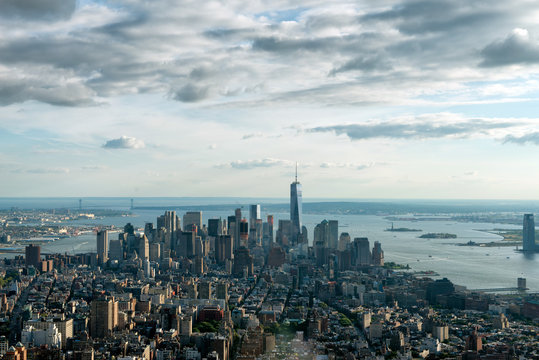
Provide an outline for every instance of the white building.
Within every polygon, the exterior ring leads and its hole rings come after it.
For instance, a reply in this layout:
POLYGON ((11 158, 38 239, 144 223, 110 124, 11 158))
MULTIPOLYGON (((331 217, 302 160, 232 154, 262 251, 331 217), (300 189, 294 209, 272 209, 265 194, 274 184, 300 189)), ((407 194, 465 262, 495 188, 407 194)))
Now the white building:
POLYGON ((34 328, 33 326, 29 325, 25 327, 21 334, 21 341, 27 348, 35 346, 47 345, 54 348, 61 348, 62 342, 60 333, 54 323, 49 323, 48 329, 43 330, 34 328))

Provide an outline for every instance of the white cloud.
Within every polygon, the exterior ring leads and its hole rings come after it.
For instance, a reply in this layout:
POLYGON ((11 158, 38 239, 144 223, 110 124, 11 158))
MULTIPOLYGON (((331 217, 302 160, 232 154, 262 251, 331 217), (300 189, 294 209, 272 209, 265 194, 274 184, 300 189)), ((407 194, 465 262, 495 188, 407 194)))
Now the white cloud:
MULTIPOLYGON (((289 167, 294 164, 292 161, 279 159, 269 158, 263 158, 265 159, 247 160, 241 160, 233 161, 227 164, 223 165, 234 169, 247 170, 257 168, 280 167, 289 167)), ((220 167, 224 167, 221 164, 220 167)))
POLYGON ((102 147, 108 149, 140 149, 146 147, 143 141, 133 137, 123 136, 119 137, 121 138, 113 139, 109 140, 105 142, 102 147))

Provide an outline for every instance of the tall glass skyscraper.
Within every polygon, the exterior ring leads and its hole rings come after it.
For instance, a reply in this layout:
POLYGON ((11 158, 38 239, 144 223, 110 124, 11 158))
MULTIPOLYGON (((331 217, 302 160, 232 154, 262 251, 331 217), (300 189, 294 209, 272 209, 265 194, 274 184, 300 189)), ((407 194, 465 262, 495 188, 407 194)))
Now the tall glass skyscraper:
POLYGON ((528 251, 532 252, 536 250, 535 239, 535 233, 534 214, 525 214, 523 220, 523 251, 528 251))
POLYGON ((302 230, 302 188, 301 184, 297 181, 297 165, 296 168, 296 174, 295 181, 291 184, 290 189, 290 218, 292 226, 291 227, 291 238, 294 244, 297 242, 298 236, 302 230))

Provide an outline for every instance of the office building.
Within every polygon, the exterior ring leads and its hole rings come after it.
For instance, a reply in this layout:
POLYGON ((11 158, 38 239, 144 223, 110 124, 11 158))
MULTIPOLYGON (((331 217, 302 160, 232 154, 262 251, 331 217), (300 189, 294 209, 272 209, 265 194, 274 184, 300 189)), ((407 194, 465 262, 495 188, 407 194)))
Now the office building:
POLYGON ((242 246, 247 247, 249 234, 248 225, 248 223, 246 219, 242 219, 239 223, 239 227, 240 247, 242 246))
POLYGON ((201 211, 197 211, 195 212, 186 212, 183 217, 183 223, 184 231, 191 231, 193 227, 194 224, 199 230, 202 226, 202 213, 201 211))
POLYGON ((366 266, 371 264, 372 257, 371 254, 369 242, 368 238, 355 238, 353 245, 353 260, 356 266, 366 266))
POLYGON ((329 230, 328 247, 332 249, 337 249, 338 247, 339 234, 338 233, 338 221, 336 220, 329 220, 328 224, 329 228, 329 230))
POLYGON ((188 231, 182 231, 179 235, 179 244, 178 255, 181 257, 191 257, 195 255, 195 245, 196 233, 188 231))
POLYGON ((101 299, 95 299, 91 302, 90 323, 90 336, 93 338, 105 338, 111 334, 117 324, 118 314, 118 302, 111 298, 105 298, 101 299))
POLYGON ((532 252, 536 250, 535 239, 535 233, 534 214, 525 214, 523 220, 523 251, 528 252, 532 252))
POLYGON ((322 247, 326 248, 329 247, 330 230, 329 223, 327 220, 323 220, 321 223, 316 225, 314 229, 314 236, 313 243, 315 247, 322 247))
POLYGON ((216 297, 217 299, 221 299, 227 301, 228 301, 228 283, 223 281, 216 284, 216 297))
POLYGON ((108 230, 102 230, 97 232, 97 248, 98 264, 102 265, 106 263, 108 261, 109 243, 108 234, 108 230))
POLYGON ((154 242, 150 244, 149 249, 149 260, 153 262, 157 262, 160 260, 161 256, 161 244, 159 243, 154 242))
POLYGON ((290 235, 292 231, 292 221, 290 220, 286 220, 280 219, 278 223, 278 229, 276 233, 276 242, 281 245, 285 246, 289 245, 290 235))
POLYGON ((297 164, 296 167, 296 173, 295 180, 290 186, 290 210, 291 230, 290 239, 293 245, 297 242, 298 237, 302 231, 302 188, 301 184, 297 181, 297 164))
POLYGON ((344 251, 347 249, 351 242, 351 238, 348 232, 342 232, 339 238, 338 249, 340 251, 344 251))
POLYGON ((39 245, 35 245, 31 244, 25 247, 25 256, 26 266, 33 266, 37 269, 40 268, 40 264, 41 260, 40 255, 40 251, 41 249, 39 245))
POLYGON ((268 244, 269 244, 273 243, 274 231, 273 226, 274 228, 274 219, 273 215, 268 215, 267 218, 267 234, 265 231, 264 236, 267 236, 268 244))
POLYGON ((384 253, 381 247, 381 246, 380 242, 376 241, 375 240, 372 255, 372 264, 375 266, 383 266, 384 264, 384 253))
POLYGON ((211 281, 202 281, 204 282, 200 282, 198 286, 198 295, 199 299, 211 299, 212 294, 211 291, 211 285, 212 285, 211 281))
POLYGON ((149 259, 149 242, 146 236, 146 235, 143 234, 138 240, 138 257, 142 259, 149 259))
POLYGON ((250 229, 256 229, 256 221, 261 219, 260 209, 260 205, 258 204, 254 205, 250 205, 250 212, 249 223, 250 229))
POLYGON ((234 221, 235 225, 234 234, 234 248, 239 250, 241 241, 240 238, 240 223, 242 219, 242 215, 240 207, 235 210, 235 217, 234 221))
POLYGON ((249 249, 243 247, 235 251, 234 255, 233 274, 238 277, 248 276, 252 276, 254 271, 253 257, 250 253, 249 249))
POLYGON ((233 259, 233 243, 231 235, 219 235, 215 240, 215 259, 218 264, 224 264, 226 260, 230 260, 233 259))
POLYGON ((123 240, 119 238, 120 239, 114 240, 110 240, 109 245, 109 259, 114 261, 115 260, 119 262, 123 261, 124 257, 123 240))
POLYGON ((209 219, 208 222, 208 236, 216 237, 220 235, 223 235, 224 231, 223 226, 223 222, 220 218, 218 219, 209 219))

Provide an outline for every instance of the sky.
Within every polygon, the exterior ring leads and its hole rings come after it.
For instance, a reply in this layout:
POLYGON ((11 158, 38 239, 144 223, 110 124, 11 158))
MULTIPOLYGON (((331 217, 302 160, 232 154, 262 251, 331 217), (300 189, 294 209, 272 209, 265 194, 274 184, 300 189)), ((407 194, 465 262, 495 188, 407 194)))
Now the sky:
POLYGON ((287 197, 297 161, 304 198, 330 198, 539 199, 539 5, 536 1, 416 0, 323 1, 259 0, 201 1, 173 0, 2 0, 0 4, 0 196, 226 196, 287 197))

